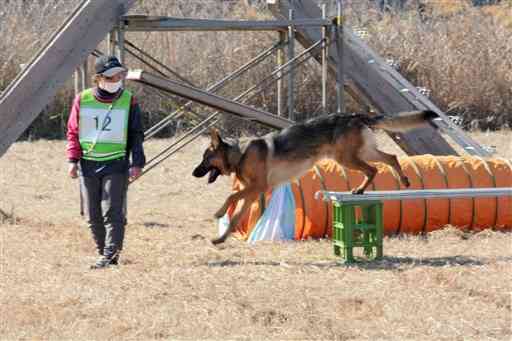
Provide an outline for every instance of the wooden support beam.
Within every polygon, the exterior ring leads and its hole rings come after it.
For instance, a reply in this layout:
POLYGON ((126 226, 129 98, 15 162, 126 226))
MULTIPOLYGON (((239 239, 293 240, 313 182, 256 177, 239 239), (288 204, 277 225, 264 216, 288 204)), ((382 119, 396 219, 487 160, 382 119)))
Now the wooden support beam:
POLYGON ((74 72, 73 77, 74 75, 74 91, 75 95, 76 95, 81 92, 81 72, 80 67, 77 67, 74 72))
POLYGON ((81 74, 81 83, 82 91, 88 88, 89 86, 89 78, 88 57, 86 57, 83 63, 80 68, 81 74))
POLYGON ((284 20, 262 20, 258 21, 242 20, 223 20, 201 19, 162 17, 140 16, 125 16, 123 19, 126 31, 282 31, 286 32, 290 25, 301 27, 320 27, 324 25, 330 25, 329 20, 318 19, 284 20))
POLYGON ((290 120, 277 116, 265 111, 231 100, 225 98, 191 86, 145 72, 141 70, 133 70, 128 72, 126 79, 139 82, 162 90, 167 91, 188 99, 219 110, 219 111, 228 113, 266 125, 278 129, 286 128, 294 123, 290 120))
MULTIPOLYGON (((278 79, 277 80, 277 115, 282 117, 284 112, 283 107, 284 107, 283 100, 283 88, 282 71, 277 74, 278 79)), ((277 67, 280 68, 284 63, 284 47, 286 44, 286 36, 285 32, 279 31, 278 33, 279 39, 279 43, 281 47, 277 50, 277 67)))
MULTIPOLYGON (((121 64, 126 67, 125 62, 126 53, 125 42, 125 36, 124 23, 121 19, 117 25, 115 33, 116 38, 115 45, 116 49, 116 54, 115 54, 121 64)), ((125 81, 123 78, 122 82, 123 88, 125 85, 125 81)), ((126 199, 125 201, 125 206, 126 204, 126 199)))
MULTIPOLYGON (((288 96, 287 100, 288 112, 288 118, 293 121, 295 121, 295 116, 294 112, 295 104, 294 96, 295 84, 295 69, 294 65, 290 65, 290 69, 288 73, 288 96)), ((291 24, 288 28, 288 44, 287 57, 288 61, 292 60, 295 56, 295 27, 291 24)), ((294 14, 292 8, 289 12, 289 21, 293 23, 294 14)))
POLYGON ((116 47, 116 29, 114 28, 109 32, 108 37, 107 47, 108 55, 115 55, 116 47))
MULTIPOLYGON (((327 28, 329 26, 322 26, 321 31, 321 36, 323 41, 322 46, 321 66, 322 80, 322 87, 321 91, 322 93, 321 105, 322 109, 322 113, 327 114, 327 69, 328 65, 327 64, 328 44, 327 39, 328 39, 327 28)), ((327 19, 327 10, 325 2, 322 6, 322 19, 327 19)))
POLYGON ((337 0, 337 10, 336 25, 334 25, 334 36, 337 55, 338 61, 336 71, 336 84, 337 112, 341 114, 345 113, 344 90, 344 66, 343 59, 344 61, 343 35, 344 25, 342 13, 342 0, 337 0))

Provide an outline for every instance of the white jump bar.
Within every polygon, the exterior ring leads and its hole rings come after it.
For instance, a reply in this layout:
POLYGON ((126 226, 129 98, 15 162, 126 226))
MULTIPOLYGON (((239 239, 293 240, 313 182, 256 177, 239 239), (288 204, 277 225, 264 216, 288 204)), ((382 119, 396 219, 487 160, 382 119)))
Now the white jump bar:
POLYGON ((348 202, 382 201, 380 200, 398 200, 421 199, 429 198, 432 199, 453 198, 476 197, 487 197, 512 196, 512 187, 505 187, 501 188, 482 188, 460 189, 443 189, 421 190, 409 190, 377 191, 369 191, 359 195, 352 194, 351 192, 343 192, 321 191, 316 192, 315 199, 322 199, 325 201, 348 202))

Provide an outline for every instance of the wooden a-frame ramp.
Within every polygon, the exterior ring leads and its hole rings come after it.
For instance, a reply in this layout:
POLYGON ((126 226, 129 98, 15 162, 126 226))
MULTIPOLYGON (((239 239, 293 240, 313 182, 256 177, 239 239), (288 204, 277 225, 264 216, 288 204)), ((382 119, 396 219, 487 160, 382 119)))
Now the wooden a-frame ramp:
POLYGON ((29 126, 56 94, 59 89, 72 77, 74 71, 93 51, 119 21, 119 17, 123 15, 137 0, 83 0, 43 47, 2 93, 0 97, 0 158, 7 150, 29 126))
MULTIPOLYGON (((405 111, 430 109, 439 114, 440 118, 432 122, 448 135, 468 153, 487 157, 491 154, 469 137, 446 116, 439 108, 423 95, 399 73, 390 66, 372 50, 356 35, 347 27, 343 27, 344 76, 347 81, 345 85, 352 89, 351 94, 356 94, 380 112, 385 113, 393 113, 405 111)), ((409 155, 425 154, 444 155, 450 155, 457 154, 441 135, 426 121, 423 126, 406 134, 389 134, 393 139, 409 155)), ((322 16, 321 10, 313 0, 277 0, 275 5, 269 5, 274 17, 288 19, 289 12, 293 9, 294 19, 307 19, 318 18, 322 16)), ((321 30, 309 27, 296 27, 295 38, 306 48, 310 46, 321 39, 321 30)), ((336 72, 338 57, 335 49, 329 49, 328 62, 332 71, 336 72)), ((321 57, 318 53, 315 57, 319 62, 321 57)))
MULTIPOLYGON (((72 74, 74 69, 83 62, 119 21, 122 15, 134 4, 135 0, 83 0, 66 21, 3 93, 0 98, 0 157, 4 154, 10 146, 32 122, 72 74)), ((440 114, 440 119, 435 122, 470 154, 488 156, 488 152, 468 137, 458 128, 430 101, 418 93, 414 87, 384 62, 347 28, 344 35, 345 53, 344 64, 348 86, 352 88, 379 111, 389 113, 414 109, 432 109, 440 114)), ((427 121, 424 127, 406 135, 392 136, 408 154, 419 154, 428 153, 442 155, 457 153, 427 121)), ((197 93, 204 103, 215 103, 220 110, 266 124, 280 122, 276 127, 288 125, 282 118, 273 120, 269 115, 258 116, 248 112, 246 107, 233 105, 232 101, 224 101, 218 96, 203 91, 197 93)), ((270 8, 277 17, 285 16, 289 9, 294 9, 296 18, 320 18, 320 9, 310 0, 295 0, 291 1, 281 1, 270 8)), ((321 39, 319 30, 306 27, 297 27, 297 39, 306 47, 321 39)), ((329 61, 330 67, 335 70, 338 57, 330 50, 329 61)))

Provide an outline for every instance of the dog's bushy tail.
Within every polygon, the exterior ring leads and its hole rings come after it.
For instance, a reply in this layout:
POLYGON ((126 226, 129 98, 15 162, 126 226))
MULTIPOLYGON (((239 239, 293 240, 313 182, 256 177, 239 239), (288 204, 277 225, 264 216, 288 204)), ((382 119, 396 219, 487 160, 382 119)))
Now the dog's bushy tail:
POLYGON ((372 127, 386 130, 394 132, 402 132, 417 128, 426 122, 438 116, 434 111, 428 110, 422 110, 424 111, 419 111, 401 112, 392 116, 390 115, 380 115, 372 118, 374 119, 371 125, 372 127))

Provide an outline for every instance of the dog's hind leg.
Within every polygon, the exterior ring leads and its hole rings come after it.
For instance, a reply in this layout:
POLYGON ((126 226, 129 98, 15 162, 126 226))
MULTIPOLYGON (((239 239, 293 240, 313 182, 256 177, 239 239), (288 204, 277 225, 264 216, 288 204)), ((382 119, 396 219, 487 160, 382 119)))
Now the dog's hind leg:
POLYGON ((385 152, 378 151, 381 156, 380 161, 387 164, 393 168, 399 174, 400 180, 405 187, 409 187, 410 186, 410 182, 408 178, 403 171, 400 165, 396 156, 391 154, 383 153, 385 152))
POLYGON ((409 181, 407 177, 404 173, 395 155, 390 154, 380 151, 377 147, 377 142, 374 133, 369 128, 362 130, 361 135, 363 139, 363 143, 358 152, 358 156, 363 160, 367 162, 381 162, 386 164, 392 167, 399 174, 400 180, 404 186, 409 187, 409 181))
POLYGON ((353 194, 363 194, 367 187, 373 180, 378 170, 373 166, 367 163, 360 158, 357 154, 354 154, 347 157, 347 156, 337 159, 338 162, 352 169, 361 171, 365 176, 365 178, 361 184, 357 187, 351 190, 353 194))
POLYGON ((371 150, 365 150, 362 154, 361 152, 361 156, 365 161, 376 162, 381 162, 386 164, 393 168, 398 174, 402 183, 405 187, 409 187, 410 183, 408 177, 404 173, 400 165, 396 156, 392 154, 385 153, 377 149, 371 150))

